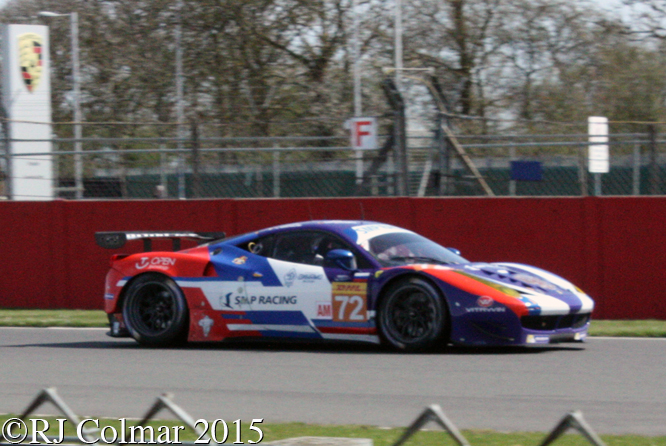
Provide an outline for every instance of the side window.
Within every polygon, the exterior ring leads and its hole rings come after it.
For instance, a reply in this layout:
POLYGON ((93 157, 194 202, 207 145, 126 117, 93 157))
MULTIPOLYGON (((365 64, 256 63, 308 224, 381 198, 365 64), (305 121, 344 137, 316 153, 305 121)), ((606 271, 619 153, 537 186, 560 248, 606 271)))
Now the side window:
POLYGON ((274 249, 273 258, 280 260, 296 263, 309 264, 314 265, 318 264, 316 257, 317 240, 320 235, 318 233, 304 232, 295 232, 278 235, 274 249))
POLYGON ((371 267, 365 260, 358 255, 352 247, 339 238, 323 232, 313 231, 296 231, 294 232, 272 235, 256 239, 239 246, 241 248, 258 255, 295 263, 323 266, 326 254, 333 249, 343 249, 355 252, 359 268, 366 269, 371 267))

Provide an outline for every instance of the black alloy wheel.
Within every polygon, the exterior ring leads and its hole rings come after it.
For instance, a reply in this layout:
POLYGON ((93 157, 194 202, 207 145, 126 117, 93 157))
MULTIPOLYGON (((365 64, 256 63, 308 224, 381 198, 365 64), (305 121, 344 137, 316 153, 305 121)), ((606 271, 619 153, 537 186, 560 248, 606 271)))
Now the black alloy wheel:
POLYGON ((141 344, 155 346, 164 346, 176 343, 186 338, 188 321, 188 312, 185 298, 182 291, 172 279, 163 275, 150 273, 140 276, 131 283, 127 291, 123 307, 123 317, 131 336, 141 344))
POLYGON ((439 292, 428 281, 415 277, 404 279, 391 286, 384 295, 379 305, 378 323, 380 334, 384 342, 396 349, 409 352, 427 350, 444 343, 447 333, 447 326, 448 322, 446 306, 439 292))

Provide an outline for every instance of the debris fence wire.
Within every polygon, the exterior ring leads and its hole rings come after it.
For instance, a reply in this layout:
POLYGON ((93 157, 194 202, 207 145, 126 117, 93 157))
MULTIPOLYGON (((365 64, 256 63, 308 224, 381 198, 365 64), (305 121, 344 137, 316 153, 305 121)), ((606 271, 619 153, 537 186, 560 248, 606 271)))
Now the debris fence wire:
MULTIPOLYGON (((29 197, 11 196, 8 180, 40 181, 12 176, 11 164, 21 160, 50 160, 54 178, 41 181, 51 181, 56 198, 74 199, 78 197, 92 199, 309 197, 393 196, 398 194, 401 169, 397 168, 399 161, 391 149, 388 134, 379 137, 380 149, 358 152, 351 149, 348 138, 338 137, 201 137, 184 139, 155 137, 87 137, 82 139, 81 152, 76 152, 73 138, 53 138, 51 153, 24 151, 7 155, 7 146, 19 142, 24 145, 31 141, 4 139, 0 164, 0 195, 19 200, 29 197), (76 175, 77 158, 82 166, 78 183, 76 175), (77 186, 84 188, 78 195, 77 186)), ((652 138, 648 133, 610 134, 610 171, 603 174, 590 174, 587 170, 588 135, 584 134, 489 136, 457 136, 458 140, 492 191, 495 196, 657 195, 666 194, 666 154, 662 148, 664 141, 652 138), (526 165, 533 171, 526 177, 518 170, 526 165)), ((407 139, 407 190, 409 196, 478 196, 487 195, 448 141, 437 132, 410 133, 407 139)))

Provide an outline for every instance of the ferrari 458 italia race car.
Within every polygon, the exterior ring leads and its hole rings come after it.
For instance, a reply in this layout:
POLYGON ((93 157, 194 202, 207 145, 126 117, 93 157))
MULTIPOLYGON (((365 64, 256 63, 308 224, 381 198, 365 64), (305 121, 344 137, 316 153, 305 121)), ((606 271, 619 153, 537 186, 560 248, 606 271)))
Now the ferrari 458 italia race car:
POLYGON ((444 247, 411 231, 383 223, 364 221, 312 221, 278 226, 225 239, 221 233, 157 232, 105 232, 96 234, 97 243, 104 248, 120 248, 129 240, 144 240, 144 253, 114 255, 106 278, 105 309, 109 317, 112 337, 130 336, 145 345, 167 345, 180 341, 220 341, 232 338, 291 338, 380 342, 402 351, 419 351, 446 344, 481 346, 542 344, 567 341, 583 341, 586 336, 594 303, 583 291, 556 275, 534 267, 510 263, 470 263, 455 250, 444 247), (170 238, 174 240, 174 252, 150 252, 151 239, 170 238), (206 243, 190 249, 179 250, 181 238, 199 239, 206 243))

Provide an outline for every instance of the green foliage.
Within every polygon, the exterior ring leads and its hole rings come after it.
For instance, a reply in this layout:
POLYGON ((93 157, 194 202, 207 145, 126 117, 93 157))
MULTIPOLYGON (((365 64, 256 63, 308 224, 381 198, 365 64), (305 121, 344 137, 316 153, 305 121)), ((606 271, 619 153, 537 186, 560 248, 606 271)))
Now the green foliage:
MULTIPOLYGON (((393 0, 358 0, 356 11, 351 0, 37 0, 9 2, 0 12, 1 20, 8 23, 34 23, 38 11, 79 12, 83 103, 86 136, 176 136, 176 52, 178 28, 183 57, 184 104, 187 121, 210 124, 200 136, 345 136, 342 123, 353 114, 353 18, 359 20, 359 45, 363 76, 363 114, 384 116, 389 110, 380 86, 383 68, 394 66, 393 0), (112 122, 133 123, 120 127, 112 122)), ((455 121, 462 133, 485 134, 489 132, 562 133, 562 129, 545 122, 578 123, 577 132, 589 115, 604 115, 614 122, 666 120, 663 36, 659 27, 666 13, 655 0, 635 0, 630 19, 600 8, 602 2, 558 0, 415 0, 403 3, 404 60, 406 68, 432 69, 448 97, 450 111, 479 119, 455 121)), ((40 19, 50 26, 54 122, 71 122, 71 45, 68 19, 40 19)), ((423 120, 433 118, 428 90, 411 88, 406 80, 403 92, 423 120)), ((69 123, 54 127, 59 136, 71 136, 69 123)), ((614 124, 612 131, 636 131, 636 126, 614 124)), ((409 72, 404 77, 423 78, 423 74, 409 72)))

